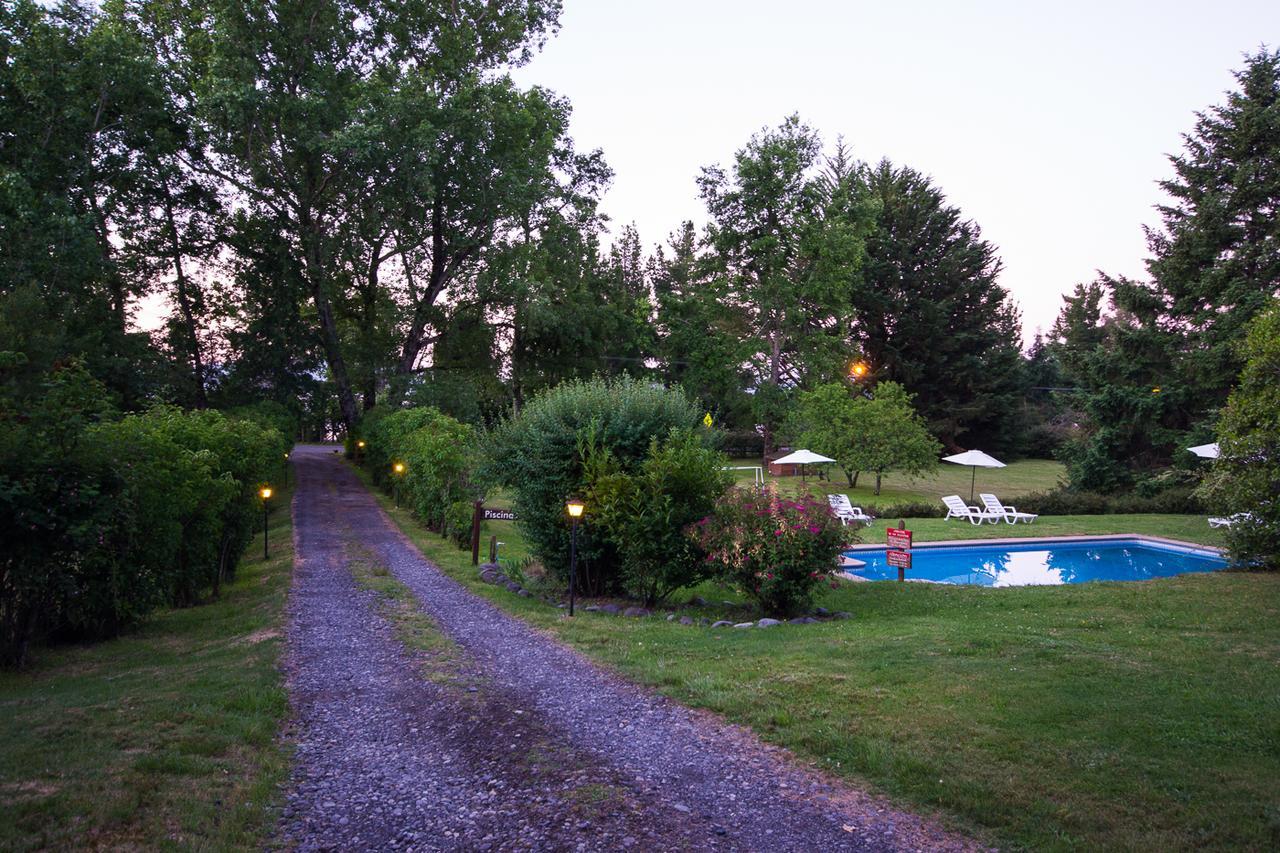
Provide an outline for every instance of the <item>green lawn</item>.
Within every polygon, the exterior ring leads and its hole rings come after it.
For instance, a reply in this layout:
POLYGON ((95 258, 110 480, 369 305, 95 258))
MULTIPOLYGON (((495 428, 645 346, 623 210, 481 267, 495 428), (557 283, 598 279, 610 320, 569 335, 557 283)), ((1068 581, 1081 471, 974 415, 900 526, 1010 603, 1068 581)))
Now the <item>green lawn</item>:
MULTIPOLYGON (((857 488, 850 488, 842 472, 834 466, 830 466, 830 479, 821 482, 812 474, 803 480, 800 476, 772 477, 766 473, 766 481, 787 492, 797 492, 805 488, 817 496, 832 493, 847 493, 854 504, 886 505, 906 501, 936 501, 944 495, 958 494, 968 499, 972 473, 970 468, 941 463, 931 474, 913 478, 891 473, 883 477, 881 495, 873 494, 874 476, 863 473, 859 478, 857 488)), ((1004 469, 978 469, 976 491, 994 493, 1006 501, 1031 492, 1047 491, 1058 485, 1065 477, 1065 467, 1056 461, 1029 459, 1008 464, 1004 469)), ((753 472, 739 470, 735 473, 738 484, 747 485, 752 482, 753 472)), ((760 465, 762 461, 754 459, 732 460, 731 465, 760 465)))
MULTIPOLYGON (((1280 844, 1280 575, 1232 573, 1191 575, 1149 582, 1004 589, 887 583, 847 584, 823 594, 819 604, 855 613, 851 621, 744 631, 683 627, 656 616, 629 620, 584 612, 572 620, 549 606, 479 582, 466 553, 455 549, 381 501, 428 557, 466 585, 616 670, 687 704, 713 710, 841 776, 864 783, 1001 846, 1041 849, 1265 849, 1280 844)), ((1138 531, 1211 542, 1204 520, 1162 516, 1062 518, 1017 533, 1138 531)), ((969 526, 929 519, 910 522, 931 537, 976 535, 969 526)), ((491 525, 513 557, 524 551, 511 524, 491 525)), ((715 601, 737 597, 709 585, 696 591, 715 601)), ((714 616, 733 612, 719 604, 686 612, 714 616)), ((978 535, 1007 535, 1011 530, 987 526, 978 535)))
POLYGON ((287 492, 271 517, 271 560, 263 562, 261 532, 249 547, 235 583, 224 589, 220 600, 194 608, 161 612, 119 639, 91 645, 38 649, 27 672, 0 672, 0 849, 262 849, 274 824, 279 787, 287 771, 287 756, 277 739, 288 706, 278 670, 284 601, 293 562, 287 492))

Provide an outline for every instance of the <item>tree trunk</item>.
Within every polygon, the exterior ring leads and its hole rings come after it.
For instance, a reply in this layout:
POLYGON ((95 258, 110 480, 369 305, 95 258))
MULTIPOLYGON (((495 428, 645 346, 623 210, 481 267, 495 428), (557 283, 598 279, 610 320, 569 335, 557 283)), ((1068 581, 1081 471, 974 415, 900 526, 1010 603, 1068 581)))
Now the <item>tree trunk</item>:
MULTIPOLYGON (((775 389, 779 387, 781 367, 781 345, 780 334, 776 328, 770 334, 770 367, 769 382, 775 389)), ((763 444, 765 464, 767 465, 769 456, 774 452, 772 413, 765 412, 763 428, 763 444)))
POLYGON ((879 496, 881 491, 881 486, 882 472, 876 472, 874 492, 875 495, 879 496))
POLYGON ((353 433, 361 417, 342 352, 334 314, 326 292, 324 265, 326 261, 321 245, 320 224, 313 220, 309 211, 304 210, 299 219, 304 241, 304 252, 305 276, 316 311, 321 333, 321 341, 336 390, 344 425, 349 433, 353 433))
POLYGON ((171 193, 166 179, 164 186, 165 215, 168 229, 176 281, 177 299, 189 340, 190 355, 195 386, 194 404, 197 409, 207 409, 205 371, 198 334, 199 329, 195 317, 188 282, 182 262, 182 255, 174 217, 171 193))
POLYGON ((855 470, 851 472, 846 469, 845 471, 848 482, 850 488, 856 488, 858 479, 860 472, 855 470))

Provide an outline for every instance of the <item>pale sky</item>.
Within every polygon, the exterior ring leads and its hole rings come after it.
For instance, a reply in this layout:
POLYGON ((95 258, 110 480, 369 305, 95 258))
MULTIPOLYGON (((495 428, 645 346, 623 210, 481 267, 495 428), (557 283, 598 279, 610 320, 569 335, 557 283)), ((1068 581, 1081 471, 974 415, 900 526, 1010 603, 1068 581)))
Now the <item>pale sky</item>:
POLYGON ((602 205, 616 228, 634 220, 647 247, 662 241, 683 219, 705 220, 694 179, 703 165, 728 162, 754 131, 796 112, 831 145, 841 133, 859 160, 892 159, 929 175, 997 247, 1005 265, 1002 282, 1022 307, 1026 337, 1053 324, 1063 294, 1101 269, 1113 274, 1144 275, 1144 224, 1157 224, 1158 181, 1172 174, 1165 155, 1178 151, 1197 111, 1221 102, 1244 53, 1280 43, 1280 1, 1220 0, 1216 2, 1084 2, 1051 5, 1032 2, 880 2, 716 0, 566 0, 561 31, 516 78, 568 96, 574 108, 571 130, 579 149, 601 148, 617 175, 602 205))

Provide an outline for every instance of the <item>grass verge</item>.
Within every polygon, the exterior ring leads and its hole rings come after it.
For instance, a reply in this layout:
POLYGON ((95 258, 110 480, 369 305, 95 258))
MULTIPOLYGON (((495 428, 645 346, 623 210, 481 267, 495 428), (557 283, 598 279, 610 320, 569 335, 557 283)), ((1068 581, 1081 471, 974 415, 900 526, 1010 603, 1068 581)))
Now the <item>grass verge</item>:
MULTIPOLYGON (((905 803, 950 815, 960 827, 1003 846, 1043 849, 1270 849, 1280 841, 1280 629, 1280 575, 1237 573, 1183 576, 1149 582, 999 589, 887 583, 841 585, 818 603, 855 613, 851 621, 747 631, 718 631, 680 626, 661 617, 626 619, 585 612, 571 620, 552 608, 480 582, 468 558, 379 495, 383 507, 430 560, 473 590, 631 678, 686 704, 714 711, 836 774, 872 785, 905 803)), ((504 529, 507 554, 520 555, 519 537, 504 529)), ((703 595, 732 598, 721 590, 705 589, 703 595)), ((1121 523, 1133 516, 1091 517, 1121 523)))
MULTIPOLYGON (((820 482, 812 472, 805 479, 799 476, 773 477, 765 473, 766 481, 775 485, 783 493, 796 493, 806 490, 819 497, 835 492, 848 494, 854 504, 882 506, 909 501, 937 502, 942 496, 954 494, 968 497, 973 473, 969 467, 940 463, 928 474, 914 477, 892 472, 883 477, 880 495, 874 494, 874 474, 861 473, 857 487, 850 487, 844 474, 835 466, 830 466, 830 479, 820 482)), ((1065 479, 1065 466, 1053 460, 1027 459, 1010 463, 1001 469, 979 469, 976 480, 978 491, 994 492, 1007 502, 1027 493, 1052 490, 1065 479)), ((753 474, 746 471, 736 471, 738 485, 751 485, 753 474)), ((730 465, 762 465, 759 459, 735 459, 730 465)))
POLYGON ((277 799, 289 760, 277 737, 288 707, 278 667, 284 604, 293 562, 288 492, 283 494, 270 521, 270 559, 263 560, 261 533, 248 548, 234 581, 217 600, 197 607, 159 612, 125 636, 99 644, 39 649, 28 671, 0 673, 0 849, 262 849, 276 816, 277 799))

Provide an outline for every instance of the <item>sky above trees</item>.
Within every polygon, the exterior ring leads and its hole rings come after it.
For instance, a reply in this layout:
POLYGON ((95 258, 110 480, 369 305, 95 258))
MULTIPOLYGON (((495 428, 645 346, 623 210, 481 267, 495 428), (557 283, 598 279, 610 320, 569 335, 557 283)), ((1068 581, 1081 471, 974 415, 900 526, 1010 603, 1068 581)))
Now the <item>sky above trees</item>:
POLYGON ((1143 224, 1156 225, 1154 205, 1165 200, 1156 182, 1173 174, 1165 155, 1177 152, 1197 110, 1221 102, 1244 53, 1280 43, 1280 8, 1271 0, 1225 0, 1219 3, 1085 2, 1055 7, 1015 2, 844 3, 833 0, 794 0, 783 7, 761 0, 654 0, 641 4, 612 0, 566 0, 561 30, 517 77, 521 83, 547 86, 574 105, 570 129, 580 151, 601 147, 616 176, 602 203, 615 235, 633 220, 645 245, 661 242, 687 218, 701 225, 707 216, 694 182, 702 166, 729 162, 744 138, 794 112, 822 134, 829 148, 841 134, 856 158, 874 163, 882 156, 931 176, 953 204, 979 224, 1005 263, 1001 282, 1022 306, 1025 337, 1052 325, 1064 294, 1099 270, 1145 278, 1143 224))

